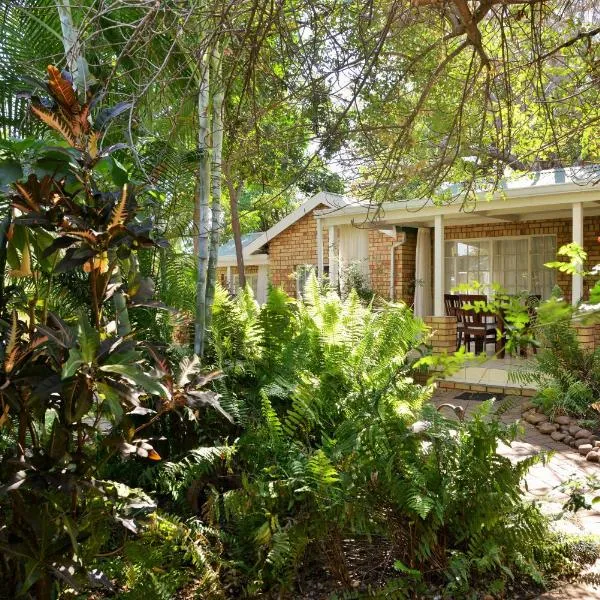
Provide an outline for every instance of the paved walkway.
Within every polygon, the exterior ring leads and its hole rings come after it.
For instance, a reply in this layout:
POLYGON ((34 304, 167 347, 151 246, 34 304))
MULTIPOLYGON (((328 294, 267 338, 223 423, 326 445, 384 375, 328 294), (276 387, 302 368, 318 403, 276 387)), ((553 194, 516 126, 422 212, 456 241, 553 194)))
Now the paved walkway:
MULTIPOLYGON (((534 465, 525 479, 528 494, 539 502, 544 512, 554 516, 560 515, 552 525, 558 530, 574 534, 591 535, 600 538, 600 511, 592 510, 561 514, 564 503, 568 496, 560 488, 561 484, 570 479, 585 480, 586 476, 594 475, 600 478, 600 466, 587 461, 573 449, 541 433, 533 426, 521 420, 524 430, 524 436, 510 446, 501 445, 499 452, 513 460, 519 460, 543 451, 554 451, 554 454, 546 464, 534 465)), ((570 585, 541 596, 538 600, 600 600, 600 589, 582 585, 570 585)), ((468 417, 482 402, 459 400, 455 397, 462 392, 458 390, 438 390, 434 396, 433 401, 438 406, 445 402, 463 407, 468 417)), ((511 423, 521 418, 521 405, 527 398, 512 396, 504 400, 515 403, 501 416, 504 422, 511 423)), ((592 569, 600 573, 600 559, 592 569)), ((450 415, 452 411, 446 410, 445 414, 450 415)))
POLYGON ((484 361, 477 359, 466 362, 463 366, 450 376, 444 378, 448 381, 479 385, 490 387, 511 387, 520 388, 520 385, 512 381, 509 377, 509 373, 516 371, 524 367, 528 364, 526 359, 521 357, 508 356, 502 359, 491 357, 484 361))

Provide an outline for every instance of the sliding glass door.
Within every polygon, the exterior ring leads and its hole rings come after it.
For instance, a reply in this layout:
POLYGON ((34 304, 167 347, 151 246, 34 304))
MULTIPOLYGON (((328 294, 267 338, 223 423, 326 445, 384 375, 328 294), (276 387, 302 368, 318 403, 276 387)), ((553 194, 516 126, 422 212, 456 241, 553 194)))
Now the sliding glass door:
POLYGON ((485 287, 491 285, 490 270, 490 242, 481 240, 446 242, 445 257, 446 292, 456 287, 477 282, 485 287))
POLYGON ((529 249, 530 238, 522 238, 518 239, 498 239, 493 241, 493 273, 492 282, 498 284, 504 290, 510 293, 530 292, 530 286, 529 249))
POLYGON ((459 286, 471 285, 476 282, 482 286, 485 293, 491 292, 493 284, 499 284, 504 291, 512 294, 523 293, 538 294, 545 298, 549 296, 555 283, 555 272, 543 265, 556 257, 556 237, 552 235, 545 236, 523 236, 515 238, 498 238, 482 240, 448 241, 445 245, 445 283, 446 293, 459 286))

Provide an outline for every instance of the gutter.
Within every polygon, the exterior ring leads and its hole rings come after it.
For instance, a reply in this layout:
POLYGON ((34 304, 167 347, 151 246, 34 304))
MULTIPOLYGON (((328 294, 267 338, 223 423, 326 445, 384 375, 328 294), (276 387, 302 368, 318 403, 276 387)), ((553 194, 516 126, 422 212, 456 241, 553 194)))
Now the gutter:
POLYGON ((390 247, 390 287, 389 294, 390 300, 392 303, 395 299, 395 251, 398 247, 403 245, 406 240, 406 236, 403 237, 405 238, 400 241, 393 242, 390 247))

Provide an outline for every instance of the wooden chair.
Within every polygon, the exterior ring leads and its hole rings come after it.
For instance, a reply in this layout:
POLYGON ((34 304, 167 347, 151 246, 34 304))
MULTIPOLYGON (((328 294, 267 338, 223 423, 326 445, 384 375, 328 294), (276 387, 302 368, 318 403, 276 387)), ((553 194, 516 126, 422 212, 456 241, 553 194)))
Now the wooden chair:
POLYGON ((492 319, 489 312, 481 309, 473 308, 465 308, 465 305, 477 306, 477 303, 487 303, 487 297, 484 295, 466 294, 459 296, 461 305, 457 312, 457 316, 463 324, 464 342, 467 350, 470 350, 471 341, 475 341, 475 352, 480 353, 485 351, 485 345, 489 342, 497 343, 497 325, 496 318, 492 319))
MULTIPOLYGON (((537 294, 529 294, 525 299, 525 303, 527 311, 529 317, 529 321, 528 330, 534 327, 537 320, 537 309, 541 302, 541 295, 537 294)), ((520 352, 521 356, 526 356, 527 352, 526 347, 521 347, 520 352)), ((537 346, 534 344, 532 344, 532 350, 534 354, 537 354, 537 346)))
POLYGON ((461 347, 464 335, 464 327, 459 317, 458 311, 461 307, 460 296, 456 294, 444 294, 444 299, 445 311, 447 316, 454 316, 457 320, 457 350, 461 347))

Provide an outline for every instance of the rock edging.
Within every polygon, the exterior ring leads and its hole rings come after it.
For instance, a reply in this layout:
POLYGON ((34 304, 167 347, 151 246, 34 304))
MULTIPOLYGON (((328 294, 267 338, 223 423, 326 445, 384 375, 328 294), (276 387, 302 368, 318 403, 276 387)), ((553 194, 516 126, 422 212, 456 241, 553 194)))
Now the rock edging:
POLYGON ((595 463, 600 463, 600 439, 590 431, 577 425, 577 420, 564 415, 556 417, 553 421, 544 413, 538 412, 534 404, 530 400, 522 405, 522 415, 523 419, 535 427, 541 433, 549 436, 555 441, 561 442, 575 449, 590 462, 595 463))

